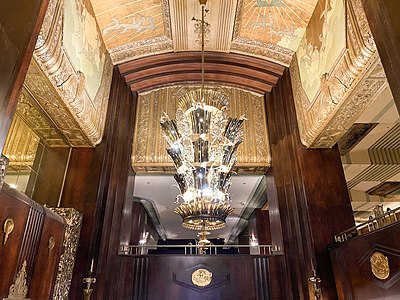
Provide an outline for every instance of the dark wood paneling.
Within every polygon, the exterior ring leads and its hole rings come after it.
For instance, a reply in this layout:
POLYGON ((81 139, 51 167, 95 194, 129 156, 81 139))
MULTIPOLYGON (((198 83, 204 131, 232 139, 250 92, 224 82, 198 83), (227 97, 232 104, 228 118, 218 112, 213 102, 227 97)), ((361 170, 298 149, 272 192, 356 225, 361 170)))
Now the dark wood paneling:
POLYGON ((400 6, 398 0, 362 0, 367 18, 385 71, 398 110, 400 111, 400 40, 400 6))
POLYGON ((94 152, 94 148, 72 148, 71 155, 69 160, 68 169, 65 180, 61 201, 61 207, 71 207, 79 211, 79 212, 83 212, 85 203, 86 193, 91 176, 93 175, 91 171, 92 161, 94 152))
POLYGON ((400 241, 399 237, 400 231, 400 224, 398 223, 382 229, 357 237, 351 239, 342 244, 337 245, 331 248, 331 256, 334 269, 336 284, 340 300, 386 299, 391 300, 399 299, 400 291, 400 241), (375 252, 380 252, 388 257, 390 274, 388 278, 384 280, 380 280, 374 276, 371 270, 370 257, 375 252))
POLYGON ((286 266, 281 267, 286 275, 285 284, 286 299, 307 299, 309 295, 307 278, 311 276, 312 267, 316 268, 322 280, 323 299, 336 299, 336 294, 333 274, 327 246, 332 243, 334 234, 354 225, 352 211, 338 149, 307 149, 302 145, 300 140, 289 72, 288 69, 275 87, 267 100, 267 120, 271 147, 272 161, 272 167, 270 171, 270 181, 275 185, 269 187, 267 192, 270 210, 271 236, 273 242, 283 240, 286 266), (279 220, 280 224, 272 224, 279 220))
MULTIPOLYGON (((236 255, 203 256, 153 255, 139 257, 121 257, 121 263, 130 266, 132 297, 124 290, 120 290, 117 298, 122 299, 145 300, 169 300, 173 299, 186 300, 220 300, 231 299, 254 300, 265 300, 269 299, 269 281, 268 274, 269 262, 267 257, 260 257, 236 255), (201 288, 194 285, 191 280, 192 273, 199 268, 205 268, 213 273, 211 285, 201 288)), ((274 298, 277 300, 282 298, 274 298)))
MULTIPOLYGON (((15 276, 21 268, 25 259, 27 263, 27 284, 29 285, 32 279, 35 257, 38 247, 43 224, 44 212, 43 207, 29 199, 23 194, 15 190, 9 188, 6 184, 0 192, 0 221, 2 227, 6 218, 13 218, 15 225, 14 230, 10 235, 6 245, 0 245, 0 299, 8 295, 10 285, 13 283, 15 276)), ((4 240, 3 230, 1 231, 2 244, 4 240)))
POLYGON ((58 269, 59 259, 63 249, 63 240, 65 227, 65 223, 64 219, 48 209, 45 209, 45 216, 38 249, 36 257, 32 280, 29 289, 28 297, 34 300, 37 299, 52 299, 53 291, 58 269), (54 240, 55 244, 53 249, 49 252, 49 240, 51 236, 54 240))
POLYGON ((69 152, 69 148, 54 148, 44 147, 37 162, 37 164, 32 167, 37 172, 37 176, 33 181, 33 188, 32 199, 43 205, 46 205, 50 207, 57 207, 58 205, 60 194, 62 190, 65 173, 67 167, 69 152))
MULTIPOLYGON (((173 84, 190 82, 201 83, 201 52, 180 52, 178 53, 170 53, 141 58, 122 64, 118 67, 133 91, 139 92, 173 84)), ((205 52, 205 82, 211 84, 211 83, 231 85, 237 86, 261 93, 268 91, 275 85, 280 75, 283 73, 284 67, 274 63, 260 59, 243 55, 229 53, 205 52)))
POLYGON ((46 10, 49 0, 23 0, 19 1, 5 0, 0 2, 0 100, 0 152, 2 151, 9 128, 16 106, 18 98, 29 64, 40 27, 43 21, 46 10))
POLYGON ((86 269, 88 271, 91 257, 95 258, 95 268, 97 279, 94 296, 98 299, 113 299, 117 293, 117 287, 115 273, 118 269, 119 263, 117 254, 120 242, 121 222, 126 195, 127 181, 130 168, 130 161, 136 105, 136 93, 134 96, 116 67, 114 70, 107 113, 105 133, 102 143, 95 149, 92 169, 97 170, 93 175, 93 183, 89 184, 88 203, 93 200, 96 204, 96 212, 88 259, 86 261, 86 269))

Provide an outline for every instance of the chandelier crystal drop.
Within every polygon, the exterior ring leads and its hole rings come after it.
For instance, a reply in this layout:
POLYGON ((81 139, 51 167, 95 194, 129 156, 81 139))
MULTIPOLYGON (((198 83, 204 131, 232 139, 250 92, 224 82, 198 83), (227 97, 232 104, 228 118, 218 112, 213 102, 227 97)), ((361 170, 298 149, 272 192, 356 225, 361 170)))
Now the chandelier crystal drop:
POLYGON ((202 47, 202 87, 177 96, 178 100, 178 105, 175 119, 170 119, 165 112, 161 119, 161 126, 168 145, 167 152, 173 161, 177 172, 174 177, 181 191, 177 197, 175 202, 180 205, 174 211, 182 217, 182 227, 194 230, 216 230, 225 227, 226 217, 233 212, 228 191, 231 184, 232 170, 237 161, 235 153, 239 145, 243 140, 243 127, 244 117, 232 118, 227 116, 228 100, 224 94, 219 91, 204 87, 204 4, 200 1, 202 8, 202 28, 203 32, 202 47))

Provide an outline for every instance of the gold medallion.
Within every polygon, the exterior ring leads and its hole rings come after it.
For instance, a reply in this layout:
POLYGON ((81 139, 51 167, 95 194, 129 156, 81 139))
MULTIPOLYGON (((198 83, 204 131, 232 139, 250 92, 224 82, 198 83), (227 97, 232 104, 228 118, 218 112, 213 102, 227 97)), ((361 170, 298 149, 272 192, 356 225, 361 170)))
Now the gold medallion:
POLYGON ((374 252, 370 258, 371 268, 372 272, 375 276, 376 277, 381 280, 384 280, 388 278, 390 273, 388 259, 386 256, 379 252, 374 252))
POLYGON ((211 283, 212 279, 212 272, 211 272, 206 269, 198 269, 192 273, 192 283, 197 286, 203 287, 207 286, 211 283))

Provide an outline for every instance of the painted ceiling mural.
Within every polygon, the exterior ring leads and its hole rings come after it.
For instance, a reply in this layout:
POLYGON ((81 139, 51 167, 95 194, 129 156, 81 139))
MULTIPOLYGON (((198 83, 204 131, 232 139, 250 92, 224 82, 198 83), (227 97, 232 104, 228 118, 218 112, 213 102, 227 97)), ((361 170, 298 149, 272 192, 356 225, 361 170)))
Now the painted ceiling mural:
POLYGON ((135 57, 168 51, 172 51, 172 44, 170 24, 170 17, 168 0, 154 0, 150 1, 140 0, 117 0, 113 1, 105 0, 92 0, 92 4, 94 9, 97 21, 105 44, 109 52, 114 63, 125 61, 135 57))
POLYGON ((103 133, 112 73, 112 63, 101 36, 90 0, 50 0, 48 8, 37 41, 25 82, 24 87, 33 97, 38 106, 43 108, 48 116, 66 139, 69 145, 76 146, 93 146, 101 142, 103 133))
POLYGON ((239 0, 238 5, 236 21, 232 45, 232 51, 250 54, 267 58, 285 65, 289 64, 294 53, 297 49, 306 27, 314 10, 317 0, 239 0))
MULTIPOLYGON (((316 4, 317 0, 221 0, 217 1, 209 0, 206 6, 206 51, 238 52, 261 57, 289 66, 292 55, 297 48, 316 4)), ((199 21, 201 14, 201 9, 197 0, 155 0, 151 1, 137 0, 118 0, 114 1, 100 0, 92 0, 94 11, 106 46, 111 55, 114 64, 141 56, 172 51, 195 51, 200 49, 199 36, 200 30, 199 21)))

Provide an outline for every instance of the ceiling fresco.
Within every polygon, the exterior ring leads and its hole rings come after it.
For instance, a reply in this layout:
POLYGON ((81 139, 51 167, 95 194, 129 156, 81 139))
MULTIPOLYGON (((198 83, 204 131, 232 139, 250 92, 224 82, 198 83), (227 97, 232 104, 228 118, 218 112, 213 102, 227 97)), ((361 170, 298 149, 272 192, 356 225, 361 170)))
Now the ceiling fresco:
MULTIPOLYGON (((293 55, 297 49, 316 4, 318 0, 225 0, 215 1, 209 0, 206 6, 206 51, 236 52, 265 58, 288 66, 293 55)), ((197 0, 155 0, 151 1, 135 0, 120 0, 114 1, 92 0, 94 11, 106 46, 115 64, 141 56, 172 51, 191 51, 200 50, 199 36, 200 32, 199 20, 201 16, 201 8, 197 0)))
POLYGON ((170 17, 168 0, 154 0, 150 1, 138 0, 118 0, 114 1, 100 0, 92 0, 92 4, 103 39, 114 63, 124 61, 136 57, 150 54, 159 53, 172 50, 172 45, 170 25, 170 17))

